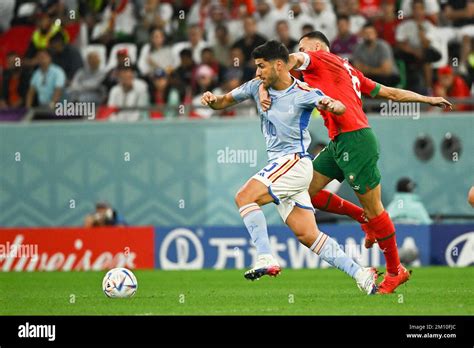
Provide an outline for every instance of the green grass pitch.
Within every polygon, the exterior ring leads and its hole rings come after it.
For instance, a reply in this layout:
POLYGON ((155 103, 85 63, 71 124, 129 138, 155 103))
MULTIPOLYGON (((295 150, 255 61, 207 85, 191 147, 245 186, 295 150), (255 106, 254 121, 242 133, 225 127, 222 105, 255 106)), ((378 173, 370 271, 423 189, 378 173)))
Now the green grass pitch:
POLYGON ((243 270, 163 271, 135 271, 139 285, 136 295, 129 299, 109 299, 102 293, 101 284, 105 272, 0 273, 0 315, 474 315, 474 267, 460 268, 434 267, 414 268, 412 279, 398 289, 396 294, 389 295, 367 296, 358 290, 354 281, 336 269, 320 269, 284 270, 278 278, 264 277, 258 281, 250 282, 243 278, 243 270))

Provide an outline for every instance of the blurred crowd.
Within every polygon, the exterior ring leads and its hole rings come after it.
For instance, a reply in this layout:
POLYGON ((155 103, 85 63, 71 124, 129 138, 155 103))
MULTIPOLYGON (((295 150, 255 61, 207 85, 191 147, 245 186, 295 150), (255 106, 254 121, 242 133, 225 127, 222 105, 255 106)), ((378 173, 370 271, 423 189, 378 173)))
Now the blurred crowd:
MULTIPOLYGON (((236 115, 236 109, 220 112, 199 108, 200 95, 207 90, 223 94, 253 77, 255 69, 251 56, 252 49, 270 39, 282 41, 292 51, 298 51, 298 38, 309 31, 321 30, 331 42, 331 51, 347 59, 367 76, 386 85, 404 88, 424 94, 448 97, 472 97, 474 69, 474 0, 196 0, 167 1, 153 0, 0 0, 0 58, 2 62, 0 93, 0 110, 25 109, 36 106, 51 110, 61 101, 94 103, 97 107, 97 118, 134 121, 143 118, 178 117, 184 115, 201 118, 236 115), (152 112, 141 112, 135 108, 157 106, 152 112)), ((456 109, 462 111, 472 110, 472 105, 457 103, 456 109)))

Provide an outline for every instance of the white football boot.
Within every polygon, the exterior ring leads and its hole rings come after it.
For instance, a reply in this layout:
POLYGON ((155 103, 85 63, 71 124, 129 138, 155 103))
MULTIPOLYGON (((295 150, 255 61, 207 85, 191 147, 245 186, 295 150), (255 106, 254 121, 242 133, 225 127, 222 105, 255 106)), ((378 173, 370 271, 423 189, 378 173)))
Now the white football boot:
POLYGON ((257 280, 263 276, 267 275, 275 277, 281 273, 281 269, 278 263, 271 254, 262 254, 257 257, 257 262, 253 268, 245 272, 244 277, 250 280, 257 280))
POLYGON ((356 282, 359 289, 369 295, 372 295, 376 293, 378 288, 376 283, 378 276, 377 269, 373 267, 362 267, 355 275, 356 282))

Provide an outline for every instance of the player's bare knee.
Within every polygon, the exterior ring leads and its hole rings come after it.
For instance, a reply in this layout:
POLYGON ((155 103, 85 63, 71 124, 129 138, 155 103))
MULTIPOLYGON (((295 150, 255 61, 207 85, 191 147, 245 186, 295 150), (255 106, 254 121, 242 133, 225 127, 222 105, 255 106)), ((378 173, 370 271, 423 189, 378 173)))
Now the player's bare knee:
POLYGON ((236 194, 234 198, 235 202, 238 207, 255 202, 255 199, 253 199, 251 193, 244 189, 242 190, 241 188, 236 194))

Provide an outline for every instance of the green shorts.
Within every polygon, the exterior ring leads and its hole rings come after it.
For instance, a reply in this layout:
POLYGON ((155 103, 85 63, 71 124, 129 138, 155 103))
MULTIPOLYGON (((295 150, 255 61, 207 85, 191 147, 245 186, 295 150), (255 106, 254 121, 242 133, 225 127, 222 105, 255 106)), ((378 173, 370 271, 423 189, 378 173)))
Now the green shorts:
POLYGON ((313 169, 318 172, 326 176, 341 181, 346 180, 355 192, 363 194, 371 189, 375 188, 380 183, 381 177, 380 172, 377 166, 377 162, 379 158, 379 148, 377 140, 373 131, 369 128, 365 128, 358 130, 339 134, 336 138, 329 143, 317 156, 313 161, 313 169))

